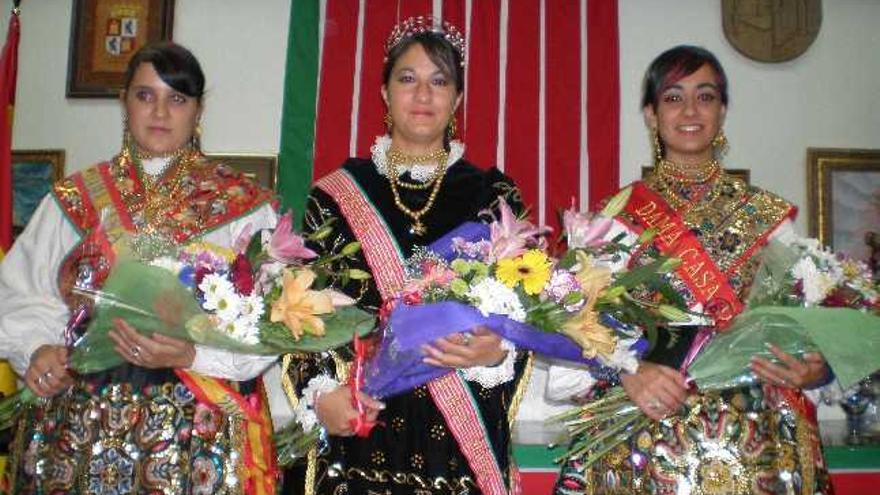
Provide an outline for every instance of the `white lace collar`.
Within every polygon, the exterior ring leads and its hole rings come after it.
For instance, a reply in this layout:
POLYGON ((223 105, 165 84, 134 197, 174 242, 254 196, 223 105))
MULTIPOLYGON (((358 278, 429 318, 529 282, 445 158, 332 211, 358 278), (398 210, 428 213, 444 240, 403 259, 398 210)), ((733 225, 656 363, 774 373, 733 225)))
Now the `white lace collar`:
MULTIPOLYGON (((386 153, 390 149, 392 142, 391 136, 387 135, 377 136, 375 142, 371 148, 372 160, 378 172, 384 176, 388 176, 388 167, 386 153)), ((412 180, 423 183, 429 181, 434 175, 436 165, 416 164, 400 166, 397 170, 398 177, 403 175, 408 172, 412 180)), ((464 153, 464 144, 457 140, 453 140, 449 143, 450 148, 445 167, 448 168, 462 157, 464 153)))
POLYGON ((155 178, 160 176, 165 171, 172 161, 172 156, 166 157, 156 157, 142 160, 141 165, 144 172, 155 178))

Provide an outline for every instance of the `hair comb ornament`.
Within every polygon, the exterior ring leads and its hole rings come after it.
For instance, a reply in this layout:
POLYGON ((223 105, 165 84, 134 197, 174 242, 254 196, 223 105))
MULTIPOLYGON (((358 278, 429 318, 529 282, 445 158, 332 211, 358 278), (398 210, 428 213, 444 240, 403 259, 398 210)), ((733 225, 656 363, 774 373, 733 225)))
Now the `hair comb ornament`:
POLYGON ((448 21, 442 21, 431 16, 418 16, 405 19, 396 25, 392 30, 386 42, 385 49, 385 61, 393 48, 402 41, 407 38, 421 33, 430 32, 434 32, 444 37, 460 55, 461 62, 461 66, 465 67, 465 60, 466 42, 464 37, 461 33, 458 28, 448 21))

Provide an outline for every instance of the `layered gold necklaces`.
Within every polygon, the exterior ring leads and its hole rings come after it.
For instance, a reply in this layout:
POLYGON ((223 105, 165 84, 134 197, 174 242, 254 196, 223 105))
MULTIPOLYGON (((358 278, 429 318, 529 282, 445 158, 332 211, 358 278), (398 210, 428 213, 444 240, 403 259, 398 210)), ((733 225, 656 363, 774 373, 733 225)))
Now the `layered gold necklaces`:
POLYGON ((719 162, 714 159, 695 166, 685 166, 663 159, 656 165, 654 175, 658 181, 657 185, 661 188, 661 194, 675 210, 682 214, 688 211, 704 197, 710 191, 716 183, 715 179, 721 175, 722 168, 719 162))
POLYGON ((166 219, 167 213, 177 206, 181 200, 180 194, 184 182, 189 175, 189 171, 198 158, 200 154, 188 147, 174 153, 163 171, 157 174, 155 178, 145 171, 139 158, 129 150, 123 150, 119 157, 119 161, 128 161, 133 164, 138 171, 143 187, 143 203, 144 227, 151 231, 158 231, 166 219))
POLYGON ((695 166, 687 166, 679 164, 663 159, 656 166, 656 173, 662 177, 672 179, 679 182, 694 183, 703 183, 711 179, 721 171, 720 163, 714 159, 695 166))
POLYGON ((432 152, 426 155, 407 155, 390 147, 386 153, 388 172, 388 177, 395 205, 399 210, 412 220, 411 233, 422 237, 427 231, 422 219, 434 205, 446 173, 447 167, 448 152, 444 149, 432 152), (434 164, 435 168, 434 172, 428 181, 418 184, 405 182, 399 179, 399 170, 401 166, 418 165, 429 165, 434 164), (411 190, 430 190, 427 201, 422 209, 414 210, 404 204, 400 195, 399 188, 411 190))

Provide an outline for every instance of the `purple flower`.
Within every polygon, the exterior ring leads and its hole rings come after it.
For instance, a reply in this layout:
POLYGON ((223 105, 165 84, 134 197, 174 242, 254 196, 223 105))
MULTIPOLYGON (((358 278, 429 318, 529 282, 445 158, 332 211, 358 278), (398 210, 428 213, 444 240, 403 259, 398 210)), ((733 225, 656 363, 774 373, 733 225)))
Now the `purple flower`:
POLYGON ((273 259, 283 263, 293 263, 299 260, 311 259, 318 256, 315 252, 305 247, 304 239, 293 231, 292 224, 292 212, 287 212, 280 218, 275 230, 269 242, 267 253, 273 259))

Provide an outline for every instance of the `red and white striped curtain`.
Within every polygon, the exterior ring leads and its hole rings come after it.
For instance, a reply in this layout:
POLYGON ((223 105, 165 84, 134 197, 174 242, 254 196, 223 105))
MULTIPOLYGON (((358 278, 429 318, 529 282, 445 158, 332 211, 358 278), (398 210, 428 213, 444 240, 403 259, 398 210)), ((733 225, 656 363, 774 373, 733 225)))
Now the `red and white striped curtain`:
POLYGON ((454 23, 465 35, 467 42, 466 92, 459 116, 459 135, 466 145, 466 159, 485 167, 496 165, 517 181, 536 221, 553 226, 557 211, 574 203, 595 208, 597 202, 617 189, 619 176, 619 97, 617 0, 335 0, 321 0, 318 32, 318 76, 313 175, 316 179, 338 167, 349 156, 367 156, 376 135, 383 134, 384 105, 380 97, 381 75, 386 37, 395 24, 406 17, 429 14, 454 23))

